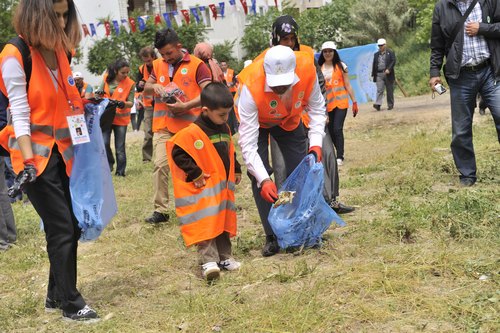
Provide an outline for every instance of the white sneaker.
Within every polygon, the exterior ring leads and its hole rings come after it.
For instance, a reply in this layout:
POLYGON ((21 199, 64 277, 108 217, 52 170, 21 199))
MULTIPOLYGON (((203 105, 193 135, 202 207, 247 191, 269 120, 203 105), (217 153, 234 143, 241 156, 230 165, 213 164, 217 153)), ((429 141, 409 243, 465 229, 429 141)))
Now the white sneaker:
POLYGON ((211 280, 218 279, 220 276, 220 269, 217 264, 216 262, 209 262, 202 265, 202 274, 205 279, 209 281, 211 280))
POLYGON ((225 270, 232 271, 238 270, 241 266, 241 263, 232 258, 230 258, 223 261, 220 261, 218 264, 220 268, 225 270))
POLYGON ((338 166, 342 166, 343 164, 343 159, 339 159, 338 157, 337 162, 338 166))

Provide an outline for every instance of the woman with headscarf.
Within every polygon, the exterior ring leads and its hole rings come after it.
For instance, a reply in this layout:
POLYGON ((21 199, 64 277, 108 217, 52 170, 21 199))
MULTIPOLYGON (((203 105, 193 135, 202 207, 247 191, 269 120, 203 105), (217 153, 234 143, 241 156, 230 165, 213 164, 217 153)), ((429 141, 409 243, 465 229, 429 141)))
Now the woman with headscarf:
MULTIPOLYGON (((211 71, 212 75, 212 82, 222 82, 227 85, 224 78, 224 74, 218 63, 216 59, 213 58, 213 47, 210 43, 202 42, 196 45, 193 52, 195 56, 204 61, 207 65, 211 71)), ((229 126, 232 134, 236 134, 238 126, 238 122, 233 108, 230 113, 227 123, 229 126)))

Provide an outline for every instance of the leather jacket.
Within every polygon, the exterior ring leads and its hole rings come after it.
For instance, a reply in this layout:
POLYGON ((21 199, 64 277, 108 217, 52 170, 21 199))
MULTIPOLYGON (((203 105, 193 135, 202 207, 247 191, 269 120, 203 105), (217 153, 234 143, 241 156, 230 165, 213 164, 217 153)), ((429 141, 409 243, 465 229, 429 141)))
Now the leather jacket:
MULTIPOLYGON (((464 35, 463 27, 459 29, 455 39, 451 44, 452 33, 458 21, 460 21, 462 15, 456 4, 457 0, 440 0, 435 6, 433 15, 431 33, 431 41, 430 46, 431 50, 430 63, 430 77, 436 77, 440 76, 440 71, 443 66, 443 60, 446 55, 446 63, 444 67, 444 73, 445 77, 455 79, 459 77, 462 58, 464 35), (451 45, 448 50, 447 45, 451 45)), ((488 45, 490 53, 490 62, 497 81, 500 80, 500 5, 498 0, 478 0, 482 10, 482 23, 480 23, 478 34, 484 36, 488 45)))

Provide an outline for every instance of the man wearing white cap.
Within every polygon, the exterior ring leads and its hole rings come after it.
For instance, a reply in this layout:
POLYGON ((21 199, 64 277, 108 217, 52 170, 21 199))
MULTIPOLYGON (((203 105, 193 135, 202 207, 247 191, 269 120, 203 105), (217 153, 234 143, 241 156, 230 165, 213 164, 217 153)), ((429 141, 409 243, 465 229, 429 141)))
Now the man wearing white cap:
POLYGON ((74 81, 75 79, 75 84, 79 92, 81 97, 87 99, 93 97, 93 90, 92 86, 86 83, 81 72, 74 72, 73 75, 74 81))
POLYGON ((374 54, 372 70, 372 77, 377 86, 377 96, 375 104, 372 106, 378 111, 380 111, 383 99, 384 89, 385 88, 387 95, 387 102, 388 110, 392 110, 394 106, 394 82, 395 80, 394 67, 396 63, 396 57, 394 52, 386 47, 386 39, 381 38, 376 42, 380 50, 374 54))
POLYGON ((253 62, 247 69, 250 73, 242 88, 238 104, 238 109, 240 120, 240 135, 239 142, 244 160, 251 178, 253 194, 266 235, 266 243, 262 251, 263 256, 271 256, 279 252, 279 247, 275 236, 267 218, 272 204, 277 200, 277 188, 270 176, 272 169, 269 162, 268 140, 270 135, 275 139, 284 157, 284 163, 287 178, 308 152, 316 156, 317 162, 321 161, 321 147, 323 139, 326 119, 325 102, 318 83, 313 59, 305 54, 294 53, 291 48, 279 45, 269 49, 263 58, 253 62), (309 139, 309 150, 307 146, 306 134, 301 118, 302 111, 308 112, 310 118, 308 135, 309 139))

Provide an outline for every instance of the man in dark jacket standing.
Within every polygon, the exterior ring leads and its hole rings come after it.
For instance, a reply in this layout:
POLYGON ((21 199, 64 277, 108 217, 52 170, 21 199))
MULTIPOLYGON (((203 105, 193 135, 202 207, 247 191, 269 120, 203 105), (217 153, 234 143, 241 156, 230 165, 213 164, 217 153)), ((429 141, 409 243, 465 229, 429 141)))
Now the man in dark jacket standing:
POLYGON ((377 96, 375 104, 372 106, 379 112, 381 107, 385 88, 387 95, 387 100, 388 110, 392 110, 394 106, 394 82, 395 80, 394 67, 396 63, 396 57, 394 52, 386 47, 386 40, 382 38, 377 41, 379 51, 374 54, 372 69, 372 77, 377 86, 377 96))
POLYGON ((474 0, 440 0, 435 7, 432 22, 430 68, 430 88, 435 89, 436 84, 441 84, 440 71, 443 66, 443 58, 446 57, 446 65, 444 69, 444 74, 450 88, 452 128, 452 137, 451 148, 456 167, 460 173, 460 183, 464 186, 473 186, 476 181, 476 163, 472 138, 472 123, 475 105, 475 99, 478 92, 481 94, 494 119, 498 137, 500 143, 500 5, 498 0, 479 0, 472 9, 462 26, 458 24, 474 0))

